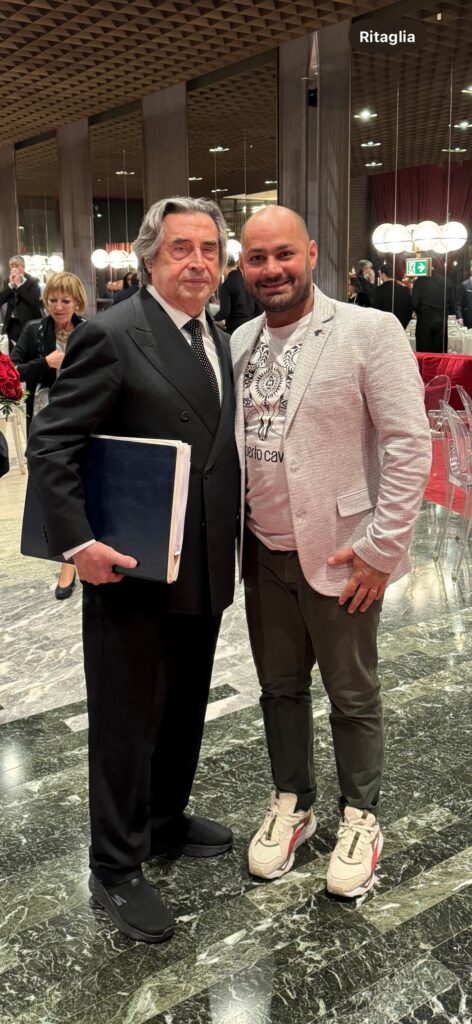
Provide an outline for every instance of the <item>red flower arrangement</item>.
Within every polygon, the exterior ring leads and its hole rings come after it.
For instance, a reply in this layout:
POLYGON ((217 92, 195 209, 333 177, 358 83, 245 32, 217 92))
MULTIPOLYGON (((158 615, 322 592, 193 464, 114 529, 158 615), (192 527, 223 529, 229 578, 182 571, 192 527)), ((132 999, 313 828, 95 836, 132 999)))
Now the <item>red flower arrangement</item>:
POLYGON ((9 356, 0 353, 0 413, 7 419, 16 406, 20 408, 23 395, 20 377, 18 371, 9 356))

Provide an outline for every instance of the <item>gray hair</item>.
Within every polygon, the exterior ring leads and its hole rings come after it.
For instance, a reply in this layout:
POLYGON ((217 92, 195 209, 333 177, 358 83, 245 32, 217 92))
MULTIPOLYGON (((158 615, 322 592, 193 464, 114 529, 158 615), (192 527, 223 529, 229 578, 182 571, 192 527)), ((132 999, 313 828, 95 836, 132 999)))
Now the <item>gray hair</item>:
POLYGON ((164 219, 168 214, 175 213, 206 214, 213 220, 217 228, 219 251, 219 264, 221 272, 226 265, 227 253, 227 229, 225 221, 219 207, 213 201, 202 198, 178 197, 173 197, 160 200, 152 205, 145 215, 141 225, 138 237, 132 246, 138 261, 138 272, 142 285, 151 282, 151 276, 145 265, 145 261, 153 258, 158 251, 163 241, 164 235, 164 219))
POLYGON ((12 256, 11 256, 9 260, 9 264, 10 264, 14 261, 20 262, 24 269, 25 267, 25 260, 22 255, 17 254, 12 256))

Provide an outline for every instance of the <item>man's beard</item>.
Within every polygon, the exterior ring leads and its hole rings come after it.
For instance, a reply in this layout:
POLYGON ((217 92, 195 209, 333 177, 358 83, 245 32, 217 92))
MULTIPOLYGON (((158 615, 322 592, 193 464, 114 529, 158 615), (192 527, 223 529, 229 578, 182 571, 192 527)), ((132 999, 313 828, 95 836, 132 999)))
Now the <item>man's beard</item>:
POLYGON ((309 297, 313 286, 311 276, 306 278, 290 295, 265 295, 263 289, 258 290, 254 296, 262 306, 264 310, 271 312, 284 312, 306 301, 309 297))

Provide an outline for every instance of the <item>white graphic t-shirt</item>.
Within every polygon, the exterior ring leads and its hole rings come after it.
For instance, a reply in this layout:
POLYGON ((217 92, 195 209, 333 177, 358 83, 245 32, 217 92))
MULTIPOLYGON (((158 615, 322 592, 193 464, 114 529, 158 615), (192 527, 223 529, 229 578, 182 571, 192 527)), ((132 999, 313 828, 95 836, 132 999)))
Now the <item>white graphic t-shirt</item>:
POLYGON ((311 312, 296 323, 278 328, 264 326, 257 340, 246 369, 243 386, 243 400, 245 423, 246 479, 246 521, 249 529, 271 550, 296 550, 296 544, 289 501, 284 462, 283 436, 286 410, 294 372, 306 331, 312 316, 311 312))

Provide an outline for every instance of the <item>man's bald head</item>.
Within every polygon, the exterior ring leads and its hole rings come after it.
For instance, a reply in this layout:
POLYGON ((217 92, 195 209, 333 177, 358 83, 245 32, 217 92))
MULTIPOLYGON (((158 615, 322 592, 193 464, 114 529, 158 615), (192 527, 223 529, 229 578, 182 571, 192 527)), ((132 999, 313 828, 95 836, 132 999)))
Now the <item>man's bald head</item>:
POLYGON ((308 313, 313 305, 313 290, 312 273, 317 261, 317 243, 310 240, 305 223, 297 213, 283 206, 269 206, 251 216, 244 226, 241 237, 242 251, 240 259, 240 267, 244 276, 247 289, 266 311, 269 325, 282 326, 294 322, 308 313))
POLYGON ((302 217, 294 211, 286 207, 279 205, 272 205, 253 213, 243 226, 241 234, 241 245, 244 250, 246 236, 249 228, 250 235, 260 227, 265 228, 272 229, 277 225, 281 227, 285 225, 298 228, 301 236, 309 245, 309 234, 305 223, 302 217))

